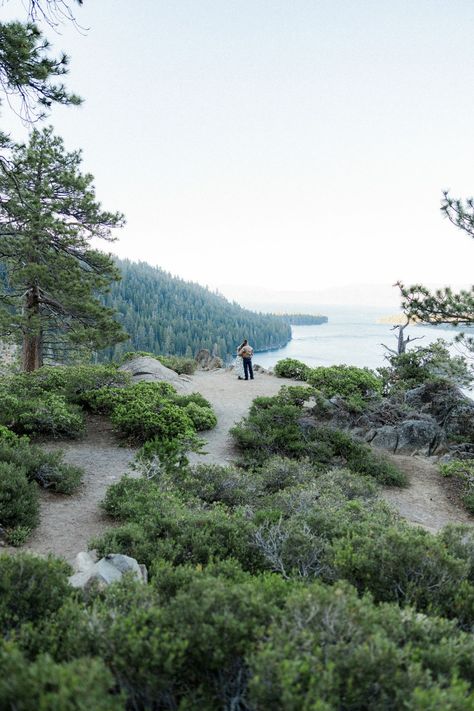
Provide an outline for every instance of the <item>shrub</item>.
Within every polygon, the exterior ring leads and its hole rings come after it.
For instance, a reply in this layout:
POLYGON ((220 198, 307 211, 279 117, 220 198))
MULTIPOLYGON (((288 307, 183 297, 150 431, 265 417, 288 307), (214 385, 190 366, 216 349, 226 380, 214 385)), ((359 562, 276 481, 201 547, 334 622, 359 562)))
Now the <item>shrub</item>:
POLYGON ((176 488, 186 497, 196 497, 208 503, 220 502, 233 507, 253 503, 258 493, 258 486, 253 475, 240 470, 233 466, 223 466, 215 464, 200 464, 189 469, 183 468, 176 471, 173 477, 164 482, 161 480, 162 485, 168 485, 176 488))
POLYGON ((455 383, 460 386, 469 387, 473 380, 473 373, 463 356, 452 356, 448 348, 448 343, 441 338, 426 346, 418 347, 399 355, 388 356, 389 367, 377 369, 383 381, 385 391, 389 393, 411 389, 430 381, 445 380, 455 383))
POLYGON ((307 379, 311 385, 321 392, 324 396, 329 398, 338 395, 346 399, 347 403, 357 410, 363 409, 368 400, 381 395, 382 389, 382 381, 377 375, 367 368, 359 368, 354 366, 338 365, 329 367, 319 367, 311 369, 307 379))
POLYGON ((194 359, 178 356, 163 356, 161 355, 156 358, 165 366, 173 370, 179 374, 185 374, 192 375, 196 371, 197 365, 196 361, 194 359))
POLYGON ((387 485, 404 485, 406 478, 387 458, 373 452, 369 446, 355 441, 349 434, 336 429, 320 426, 304 419, 301 405, 289 404, 287 400, 287 393, 275 397, 257 398, 254 402, 247 417, 230 430, 246 463, 260 465, 268 459, 275 455, 297 459, 307 458, 310 463, 321 467, 328 466, 336 460, 358 473, 370 476, 387 485))
POLYGON ((252 708, 273 709, 315 709, 327 711, 335 709, 378 711, 384 709, 419 708, 416 701, 424 699, 422 708, 432 709, 445 707, 428 705, 428 700, 456 700, 456 705, 445 708, 468 709, 474 700, 474 696, 467 686, 456 680, 458 672, 471 680, 473 643, 469 636, 457 631, 452 623, 418 614, 409 608, 401 610, 394 605, 374 606, 369 596, 359 598, 355 590, 342 582, 332 587, 316 584, 295 591, 288 597, 282 616, 273 623, 264 641, 255 651, 250 660, 251 669, 249 703, 252 708))
POLYGON ((90 709, 97 711, 117 711, 125 709, 124 698, 111 693, 113 689, 113 677, 102 661, 95 659, 79 659, 69 663, 61 664, 56 663, 47 655, 42 655, 32 662, 28 662, 17 648, 11 643, 2 643, 0 647, 0 664, 2 671, 0 682, 0 707, 5 710, 26 711, 33 709, 65 711, 86 711, 90 709))
POLYGON ((211 560, 232 557, 239 561, 245 569, 260 569, 261 559, 252 542, 254 524, 241 510, 229 511, 227 507, 216 504, 212 507, 204 509, 199 504, 189 508, 177 492, 163 491, 159 483, 152 480, 124 478, 108 489, 104 504, 106 512, 128 524, 122 528, 114 528, 104 534, 101 539, 94 541, 94 547, 98 549, 100 555, 112 552, 121 552, 134 557, 148 565, 155 559, 160 557, 176 564, 191 562, 195 564, 206 564, 211 560))
POLYGON ((461 484, 461 499, 468 511, 474 513, 474 460, 454 460, 439 465, 439 469, 441 474, 446 477, 456 477, 461 484))
POLYGON ((83 474, 83 469, 63 462, 64 455, 63 451, 47 452, 35 445, 30 445, 27 437, 17 438, 16 444, 12 445, 0 439, 0 462, 10 462, 25 469, 28 479, 37 482, 42 488, 49 488, 56 493, 71 494, 79 487, 83 474))
POLYGON ((335 544, 335 565, 339 576, 351 582, 360 590, 370 590, 377 601, 393 601, 404 604, 415 604, 419 609, 426 610, 433 606, 439 610, 448 609, 455 591, 460 583, 467 578, 469 570, 468 563, 452 555, 441 540, 421 529, 399 524, 385 529, 372 530, 365 526, 359 530, 353 531, 350 536, 339 539, 335 544))
MULTIPOLYGON (((0 524, 8 530, 23 527, 31 531, 37 524, 39 520, 39 502, 36 484, 28 481, 25 469, 9 462, 0 462, 0 524)), ((10 542, 16 541, 14 533, 10 542)))
POLYGON ((67 576, 72 572, 67 564, 59 559, 49 558, 45 559, 29 554, 22 553, 13 557, 5 554, 0 556, 0 628, 2 635, 28 621, 36 623, 40 620, 46 620, 51 614, 59 609, 65 600, 73 594, 73 589, 68 585, 67 576))
POLYGON ((0 395, 2 402, 2 409, 0 413, 0 423, 6 426, 18 434, 49 435, 56 437, 75 437, 81 434, 83 430, 83 417, 78 408, 67 403, 64 396, 50 393, 35 397, 20 397, 11 393, 4 387, 0 387, 0 395))
POLYGON ((126 405, 117 405, 111 416, 111 420, 122 436, 133 442, 142 443, 153 438, 168 439, 185 438, 194 432, 192 421, 182 409, 171 403, 164 401, 159 405, 151 404, 144 399, 137 399, 133 402, 126 405))
POLYGON ((211 429, 215 427, 217 423, 217 417, 213 411, 207 407, 202 407, 193 402, 189 402, 183 409, 193 424, 196 431, 202 431, 211 429))
POLYGON ((287 358, 277 362, 274 369, 275 375, 282 378, 290 378, 303 381, 307 380, 311 369, 304 363, 295 359, 287 358))

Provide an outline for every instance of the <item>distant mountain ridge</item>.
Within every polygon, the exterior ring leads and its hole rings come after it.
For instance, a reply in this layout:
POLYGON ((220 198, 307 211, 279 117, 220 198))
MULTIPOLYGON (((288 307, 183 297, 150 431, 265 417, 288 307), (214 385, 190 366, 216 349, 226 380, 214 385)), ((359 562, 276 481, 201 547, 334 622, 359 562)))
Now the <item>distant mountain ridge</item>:
POLYGON ((291 328, 287 316, 257 313, 228 300, 223 296, 193 282, 187 282, 145 262, 137 262, 116 259, 117 264, 122 274, 122 280, 114 284, 103 299, 104 303, 117 311, 117 318, 130 336, 130 340, 100 352, 100 360, 111 357, 116 358, 131 350, 149 351, 158 354, 172 354, 193 357, 199 349, 204 347, 225 360, 230 359, 243 339, 247 338, 257 352, 282 347, 291 340, 291 328))

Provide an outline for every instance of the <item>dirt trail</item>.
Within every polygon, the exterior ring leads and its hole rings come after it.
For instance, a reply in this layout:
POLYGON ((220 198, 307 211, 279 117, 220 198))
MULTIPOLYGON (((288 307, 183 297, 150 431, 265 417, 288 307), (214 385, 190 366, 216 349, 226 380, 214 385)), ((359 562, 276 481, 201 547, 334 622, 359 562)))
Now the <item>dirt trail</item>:
POLYGON ((104 497, 107 487, 122 476, 126 471, 135 454, 134 450, 120 446, 107 421, 101 418, 95 417, 89 419, 85 437, 81 440, 67 442, 49 443, 44 447, 49 450, 60 449, 65 450, 65 461, 84 468, 84 478, 80 490, 72 496, 58 495, 42 490, 40 494, 41 500, 41 523, 23 549, 43 555, 50 553, 65 558, 71 563, 79 551, 87 550, 89 539, 101 534, 111 522, 100 510, 99 503, 104 497))
POLYGON ((423 457, 400 455, 392 455, 391 458, 394 464, 407 474, 409 485, 406 489, 392 488, 386 488, 383 492, 383 498, 398 510, 403 517, 415 524, 419 525, 432 532, 436 532, 448 523, 474 523, 474 518, 466 511, 451 501, 448 496, 435 462, 423 457))
POLYGON ((264 373, 255 373, 255 380, 239 381, 230 370, 207 371, 196 372, 192 379, 192 389, 201 393, 212 405, 217 416, 218 422, 216 428, 203 434, 203 438, 207 443, 204 449, 205 455, 191 455, 190 459, 192 463, 208 462, 226 464, 237 457, 237 453, 233 445, 232 439, 229 434, 229 429, 244 416, 247 414, 254 398, 261 396, 275 396, 283 385, 295 385, 295 381, 277 377, 264 373))
MULTIPOLYGON (((127 470, 135 454, 134 450, 122 447, 112 433, 111 426, 103 418, 89 418, 86 436, 81 440, 48 445, 48 449, 64 449, 66 461, 82 467, 85 471, 84 482, 79 492, 72 496, 56 495, 41 491, 41 524, 23 549, 44 555, 51 553, 72 562, 79 551, 86 550, 91 538, 100 535, 111 523, 101 512, 99 505, 109 485, 120 478, 127 470)), ((253 381, 239 381, 229 370, 197 372, 190 380, 190 391, 198 391, 210 401, 217 415, 218 423, 215 429, 204 434, 206 455, 191 454, 191 463, 209 462, 227 464, 238 456, 228 430, 247 413, 255 397, 276 395, 282 385, 295 385, 294 381, 279 378, 258 372, 253 381)), ((450 522, 474 522, 472 517, 448 499, 434 463, 424 458, 393 455, 393 460, 409 477, 409 486, 405 489, 386 489, 381 496, 391 504, 408 520, 433 532, 450 522)))

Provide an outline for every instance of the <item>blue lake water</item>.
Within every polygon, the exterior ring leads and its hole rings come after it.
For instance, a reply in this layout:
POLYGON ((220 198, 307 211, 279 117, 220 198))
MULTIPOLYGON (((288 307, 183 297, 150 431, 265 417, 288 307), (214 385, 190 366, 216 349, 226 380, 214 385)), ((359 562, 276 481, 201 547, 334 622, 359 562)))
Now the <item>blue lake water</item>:
MULTIPOLYGON (((380 323, 378 319, 395 314, 393 310, 341 307, 326 307, 320 311, 329 317, 328 323, 314 326, 292 326, 292 340, 283 348, 263 353, 256 353, 253 362, 267 368, 273 367, 282 358, 293 358, 301 361, 312 367, 345 364, 374 369, 387 363, 384 359, 386 352, 381 343, 396 349, 396 331, 392 331, 390 324, 380 323)), ((413 326, 406 329, 405 334, 418 337, 423 336, 423 340, 415 341, 414 345, 426 345, 440 338, 451 342, 456 334, 455 329, 444 327, 413 326)))

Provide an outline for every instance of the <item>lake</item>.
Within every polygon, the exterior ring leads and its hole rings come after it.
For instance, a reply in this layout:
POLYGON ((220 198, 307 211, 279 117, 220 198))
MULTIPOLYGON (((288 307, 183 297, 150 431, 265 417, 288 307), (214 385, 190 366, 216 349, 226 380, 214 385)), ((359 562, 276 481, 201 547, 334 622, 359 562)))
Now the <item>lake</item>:
MULTIPOLYGON (((329 317, 328 323, 312 326, 292 326, 292 339, 285 347, 262 353, 256 353, 253 362, 267 368, 273 367, 282 358, 293 358, 301 361, 312 367, 345 364, 374 369, 386 364, 384 357, 386 352, 381 343, 396 349, 396 331, 391 331, 391 325, 378 322, 380 318, 394 315, 394 310, 342 307, 326 307, 320 311, 329 317)), ((445 327, 413 326, 406 329, 405 334, 418 337, 423 336, 422 340, 415 341, 414 345, 426 345, 440 338, 452 341, 457 332, 453 328, 445 327)))

